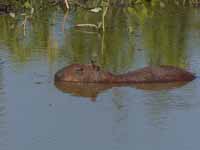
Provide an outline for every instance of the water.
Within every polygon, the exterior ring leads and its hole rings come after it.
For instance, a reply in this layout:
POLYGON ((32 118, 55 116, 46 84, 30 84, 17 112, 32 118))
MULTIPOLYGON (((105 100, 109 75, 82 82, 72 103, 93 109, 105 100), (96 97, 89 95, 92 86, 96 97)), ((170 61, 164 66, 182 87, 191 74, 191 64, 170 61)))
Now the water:
MULTIPOLYGON (((178 88, 157 90, 144 90, 137 87, 109 87, 92 95, 83 95, 87 92, 71 93, 65 91, 54 86, 54 73, 65 65, 73 63, 87 63, 93 60, 107 70, 117 73, 121 73, 151 64, 169 64, 186 68, 200 76, 200 54, 199 50, 200 36, 200 11, 196 9, 170 7, 159 9, 155 8, 149 9, 142 8, 134 9, 110 9, 105 20, 106 32, 102 34, 85 32, 76 30, 73 26, 78 23, 97 23, 101 18, 101 14, 93 14, 81 9, 69 13, 64 16, 62 10, 47 10, 43 13, 39 13, 32 20, 28 19, 25 30, 22 25, 23 17, 15 19, 8 16, 0 16, 0 22, 1 26, 0 31, 0 150, 46 150, 65 149, 78 150, 82 149, 93 150, 148 150, 167 150, 172 149, 195 150, 200 147, 199 139, 200 135, 199 127, 200 123, 199 117, 200 111, 200 78, 178 88)), ((95 89, 94 85, 91 89, 95 89)))

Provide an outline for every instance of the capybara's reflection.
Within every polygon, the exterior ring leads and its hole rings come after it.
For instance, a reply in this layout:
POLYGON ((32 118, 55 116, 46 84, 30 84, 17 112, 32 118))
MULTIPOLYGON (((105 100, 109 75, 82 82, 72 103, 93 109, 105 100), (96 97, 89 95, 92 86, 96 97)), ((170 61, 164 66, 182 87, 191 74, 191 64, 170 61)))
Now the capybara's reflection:
POLYGON ((99 94, 114 87, 128 87, 145 90, 159 91, 162 90, 168 90, 176 88, 181 87, 188 83, 189 82, 178 82, 160 83, 147 83, 129 84, 115 84, 97 83, 85 83, 67 82, 60 82, 56 81, 55 84, 56 87, 61 91, 67 93, 69 93, 76 96, 86 97, 91 98, 91 100, 95 101, 95 100, 98 95, 99 94))

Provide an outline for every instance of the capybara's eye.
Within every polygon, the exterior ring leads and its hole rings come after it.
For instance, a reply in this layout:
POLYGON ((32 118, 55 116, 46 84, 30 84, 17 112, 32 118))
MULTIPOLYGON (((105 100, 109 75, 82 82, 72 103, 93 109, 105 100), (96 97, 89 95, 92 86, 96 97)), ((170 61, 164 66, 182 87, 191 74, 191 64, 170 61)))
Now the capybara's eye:
POLYGON ((81 72, 85 69, 81 68, 76 68, 76 70, 74 71, 81 72))

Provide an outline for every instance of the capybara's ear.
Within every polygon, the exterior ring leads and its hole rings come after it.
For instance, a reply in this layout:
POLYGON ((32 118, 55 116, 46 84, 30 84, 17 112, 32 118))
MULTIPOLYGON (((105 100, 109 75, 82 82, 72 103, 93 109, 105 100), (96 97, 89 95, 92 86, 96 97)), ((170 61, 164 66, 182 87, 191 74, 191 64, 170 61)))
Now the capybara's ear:
POLYGON ((98 65, 96 68, 97 71, 100 71, 100 67, 98 65))

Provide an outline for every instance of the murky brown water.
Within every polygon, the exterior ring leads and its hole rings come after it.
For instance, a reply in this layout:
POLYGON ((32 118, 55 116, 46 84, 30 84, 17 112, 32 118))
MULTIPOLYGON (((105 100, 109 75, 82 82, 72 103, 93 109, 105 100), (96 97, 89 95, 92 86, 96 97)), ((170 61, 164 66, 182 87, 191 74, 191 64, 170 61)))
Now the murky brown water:
POLYGON ((110 9, 105 20, 106 32, 101 34, 75 30, 73 26, 78 23, 97 23, 101 18, 100 14, 89 13, 85 10, 72 11, 64 16, 62 10, 46 11, 27 21, 25 32, 22 23, 23 17, 14 19, 8 16, 0 16, 0 51, 0 150, 53 150, 57 149, 86 150, 165 150, 173 149, 182 150, 197 150, 200 146, 199 140, 200 136, 199 128, 200 124, 199 116, 200 112, 200 82, 199 78, 185 85, 170 89, 145 90, 138 86, 105 87, 98 87, 91 84, 91 92, 84 88, 80 88, 73 85, 71 87, 65 86, 61 89, 56 87, 53 80, 55 71, 68 64, 75 63, 87 63, 94 60, 104 68, 116 73, 124 72, 152 64, 169 64, 184 67, 200 76, 200 19, 200 10, 196 9, 170 7, 165 9, 158 10, 144 9, 110 9), (98 88, 103 90, 96 92, 98 88))

